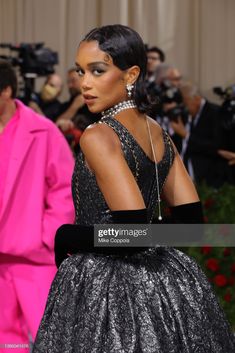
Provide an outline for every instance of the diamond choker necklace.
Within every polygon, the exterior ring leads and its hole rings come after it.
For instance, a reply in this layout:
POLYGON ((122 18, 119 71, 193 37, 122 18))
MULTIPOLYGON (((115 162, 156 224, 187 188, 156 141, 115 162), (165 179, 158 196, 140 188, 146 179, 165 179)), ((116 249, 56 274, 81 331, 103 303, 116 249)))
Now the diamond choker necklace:
POLYGON ((134 100, 126 100, 128 101, 123 101, 108 109, 102 112, 101 113, 103 118, 108 116, 113 117, 123 110, 134 108, 137 108, 137 106, 134 100))

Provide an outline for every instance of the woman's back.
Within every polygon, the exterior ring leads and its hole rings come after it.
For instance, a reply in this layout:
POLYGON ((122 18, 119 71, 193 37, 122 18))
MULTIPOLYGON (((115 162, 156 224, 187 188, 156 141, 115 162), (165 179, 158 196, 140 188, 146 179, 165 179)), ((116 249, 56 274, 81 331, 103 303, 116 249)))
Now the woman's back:
MULTIPOLYGON (((134 127, 129 124, 129 128, 132 126, 133 134, 120 122, 117 119, 107 116, 99 122, 105 125, 114 132, 120 141, 120 145, 126 161, 140 189, 146 206, 148 210, 148 218, 151 222, 156 207, 157 191, 156 170, 151 151, 147 148, 151 147, 148 131, 144 141, 143 134, 140 130, 144 125, 134 127), (142 141, 138 142, 137 138, 142 141)), ((84 154, 81 151, 77 159, 73 177, 73 195, 76 212, 76 223, 87 225, 93 224, 108 223, 110 218, 108 213, 109 208, 97 184, 94 173, 90 170, 85 160, 84 154)), ((174 159, 174 150, 171 142, 166 132, 153 122, 151 125, 151 135, 157 135, 158 141, 155 145, 160 147, 156 153, 159 161, 158 164, 159 190, 161 191, 171 166, 174 159)))

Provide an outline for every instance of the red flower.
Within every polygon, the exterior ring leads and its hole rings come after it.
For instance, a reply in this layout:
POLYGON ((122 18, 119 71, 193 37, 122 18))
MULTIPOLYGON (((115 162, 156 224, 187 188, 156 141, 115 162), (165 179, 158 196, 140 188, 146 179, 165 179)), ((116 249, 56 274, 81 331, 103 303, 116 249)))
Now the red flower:
POLYGON ((232 298, 231 292, 230 294, 229 292, 224 295, 224 299, 226 302, 230 302, 232 298))
POLYGON ((223 253, 224 256, 227 256, 231 254, 231 249, 227 248, 224 248, 223 253))
POLYGON ((215 203, 215 200, 211 198, 207 198, 209 199, 206 199, 204 203, 204 207, 207 209, 211 208, 215 203))
POLYGON ((231 266, 231 272, 235 272, 235 264, 234 262, 231 266))
POLYGON ((204 246, 201 248, 201 252, 206 255, 207 255, 211 252, 212 248, 211 246, 204 246))
POLYGON ((232 286, 235 284, 235 277, 234 276, 230 276, 228 279, 228 284, 232 286))
POLYGON ((227 283, 228 282, 226 277, 224 275, 220 274, 219 274, 215 276, 214 279, 214 283, 219 287, 224 287, 227 283))
POLYGON ((212 271, 215 272, 219 270, 219 264, 218 260, 214 258, 211 258, 207 260, 206 263, 207 268, 212 271))

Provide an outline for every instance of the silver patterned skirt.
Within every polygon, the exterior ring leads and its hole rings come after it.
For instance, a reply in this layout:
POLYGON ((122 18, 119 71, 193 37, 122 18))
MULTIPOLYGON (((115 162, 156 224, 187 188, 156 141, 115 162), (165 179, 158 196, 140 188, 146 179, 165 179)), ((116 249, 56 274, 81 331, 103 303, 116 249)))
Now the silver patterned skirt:
POLYGON ((180 251, 173 248, 160 247, 148 249, 144 252, 131 256, 97 255, 93 254, 73 255, 64 261, 61 265, 52 284, 45 311, 34 345, 33 353, 235 353, 234 337, 209 283, 204 274, 194 260, 180 251))

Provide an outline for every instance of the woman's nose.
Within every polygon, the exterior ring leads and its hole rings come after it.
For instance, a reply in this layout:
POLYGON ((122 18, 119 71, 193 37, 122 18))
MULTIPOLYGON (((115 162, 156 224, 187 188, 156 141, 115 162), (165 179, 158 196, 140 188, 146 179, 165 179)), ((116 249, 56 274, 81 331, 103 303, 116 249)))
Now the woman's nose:
POLYGON ((90 89, 91 87, 91 78, 89 74, 84 74, 83 78, 82 76, 81 84, 81 88, 84 90, 90 89))

